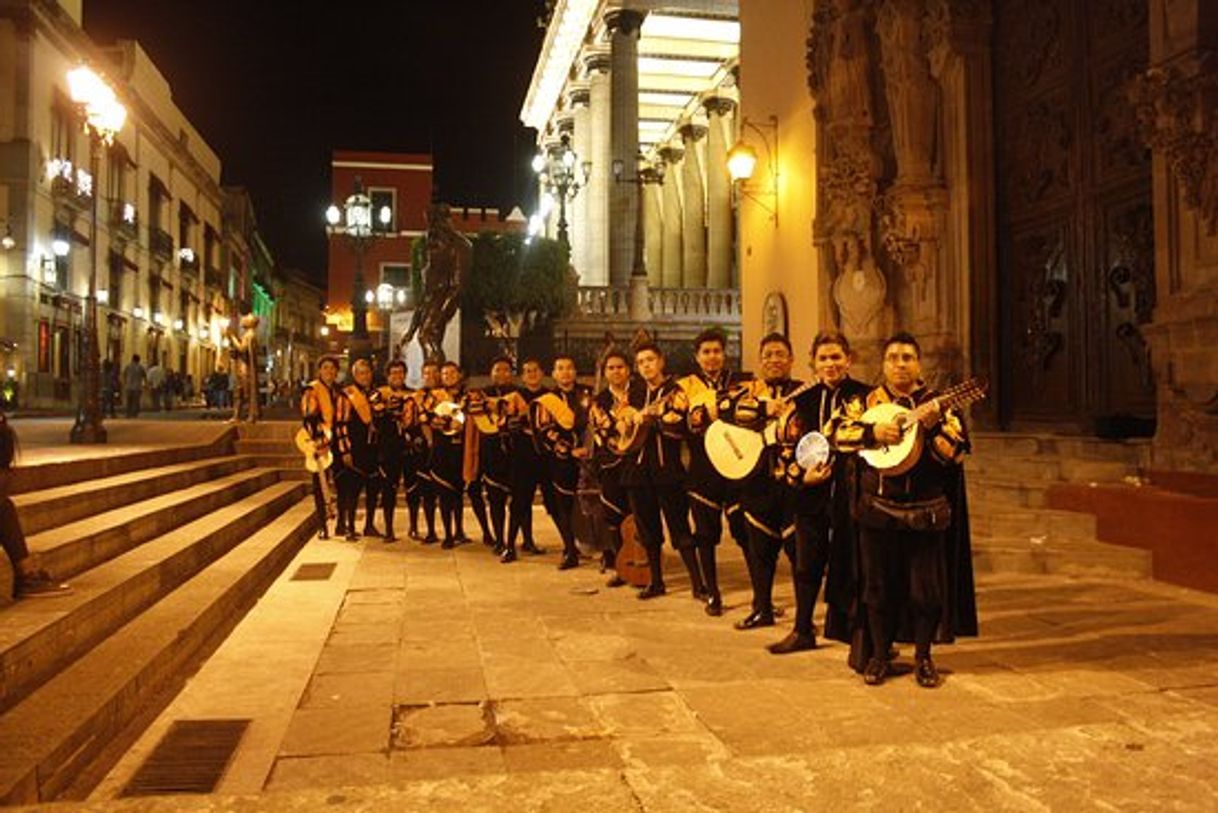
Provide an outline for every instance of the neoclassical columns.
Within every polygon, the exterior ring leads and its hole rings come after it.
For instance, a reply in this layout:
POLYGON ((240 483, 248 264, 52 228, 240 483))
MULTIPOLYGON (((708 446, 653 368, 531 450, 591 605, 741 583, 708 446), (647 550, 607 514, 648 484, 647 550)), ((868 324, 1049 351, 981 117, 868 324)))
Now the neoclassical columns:
MULTIPOLYGON (((583 188, 568 207, 571 238, 571 263, 583 281, 587 271, 589 235, 588 220, 588 188, 583 188)), ((589 160, 590 128, 589 89, 585 87, 577 87, 568 94, 568 101, 573 121, 573 148, 579 157, 581 163, 589 160)), ((576 167, 577 173, 582 173, 582 168, 576 167)))
POLYGON ((685 288, 706 288, 707 270, 705 215, 705 202, 702 172, 696 143, 706 135, 707 128, 692 124, 686 124, 680 130, 683 140, 685 155, 682 167, 682 181, 684 204, 682 221, 683 229, 683 266, 682 283, 685 288))
POLYGON ((707 187, 707 288, 730 288, 733 257, 731 183, 726 164, 728 147, 732 131, 731 114, 736 106, 734 100, 724 97, 712 97, 703 102, 708 115, 708 132, 706 149, 707 187))
POLYGON ((589 181, 584 192, 586 212, 585 267, 578 267, 582 285, 601 286, 609 284, 609 236, 610 232, 609 199, 612 182, 611 115, 610 56, 604 53, 593 53, 584 58, 589 81, 589 135, 585 157, 590 163, 589 181))
MULTIPOLYGON (((625 177, 632 178, 637 174, 638 134, 638 39, 645 12, 628 9, 615 9, 605 14, 605 22, 610 32, 611 136, 611 162, 620 161, 625 177)), ((638 210, 638 195, 634 184, 610 182, 609 207, 609 283, 621 287, 629 282, 633 264, 636 221, 641 214, 638 210)))
POLYGON ((663 226, 662 203, 662 183, 660 173, 650 168, 642 172, 644 207, 644 246, 648 280, 651 287, 661 287, 663 276, 663 226))
POLYGON ((662 186, 662 204, 663 222, 662 237, 661 286, 665 288, 680 288, 683 283, 683 221, 680 185, 681 181, 680 176, 684 152, 679 148, 669 146, 660 150, 660 155, 667 167, 662 186))

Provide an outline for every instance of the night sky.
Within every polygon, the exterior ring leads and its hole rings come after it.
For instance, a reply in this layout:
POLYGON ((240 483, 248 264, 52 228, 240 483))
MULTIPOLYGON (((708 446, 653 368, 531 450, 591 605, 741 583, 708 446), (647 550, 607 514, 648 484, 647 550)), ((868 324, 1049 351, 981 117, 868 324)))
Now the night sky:
POLYGON ((517 118, 545 32, 536 25, 544 0, 369 0, 310 4, 296 0, 85 0, 85 29, 101 45, 120 39, 138 39, 169 82, 177 105, 217 153, 223 165, 223 183, 247 186, 253 196, 259 225, 279 263, 301 269, 324 284, 326 249, 323 214, 329 202, 329 158, 332 148, 434 153, 439 196, 453 204, 529 208, 529 160, 534 151, 532 131, 521 126, 517 118))

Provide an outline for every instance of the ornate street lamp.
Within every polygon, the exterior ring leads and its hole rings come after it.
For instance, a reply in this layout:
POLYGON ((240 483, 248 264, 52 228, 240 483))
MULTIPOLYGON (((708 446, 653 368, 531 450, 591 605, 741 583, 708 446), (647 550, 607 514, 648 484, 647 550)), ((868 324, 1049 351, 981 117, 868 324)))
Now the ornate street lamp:
MULTIPOLYGON (((665 170, 664 163, 659 163, 652 167, 637 166, 634 176, 626 176, 624 163, 619 159, 614 159, 611 168, 615 183, 630 183, 636 185, 636 210, 632 270, 629 285, 629 310, 631 319, 637 321, 648 321, 651 317, 648 280, 644 249, 644 212, 643 189, 644 184, 662 181, 665 170)), ((643 156, 639 155, 635 161, 641 162, 643 156)))
POLYGON ((90 143, 90 172, 94 182, 91 199, 90 240, 89 244, 90 268, 87 297, 85 307, 84 346, 85 362, 76 419, 70 433, 72 443, 105 443, 107 438, 100 407, 100 358, 98 342, 97 283, 98 182, 101 145, 110 146, 125 122, 126 109, 117 99, 114 92, 99 75, 87 67, 82 66, 69 71, 67 78, 71 99, 79 108, 90 143))
MULTIPOLYGON (((351 359, 368 355, 370 342, 367 326, 367 309, 373 297, 366 287, 363 272, 363 257, 368 245, 377 238, 373 228, 372 200, 363 192, 361 177, 356 176, 354 193, 346 198, 342 208, 333 204, 326 210, 327 233, 332 236, 344 236, 351 241, 355 254, 356 262, 351 304, 353 316, 353 327, 351 337, 351 359)), ((387 226, 393 217, 389 206, 382 206, 377 215, 382 226, 387 226)))
POLYGON ((590 166, 589 162, 580 163, 577 155, 571 147, 569 134, 563 133, 560 143, 535 156, 531 166, 546 189, 556 200, 559 206, 558 239, 565 245, 569 247, 568 223, 566 217, 566 204, 568 200, 573 200, 586 182, 590 166))

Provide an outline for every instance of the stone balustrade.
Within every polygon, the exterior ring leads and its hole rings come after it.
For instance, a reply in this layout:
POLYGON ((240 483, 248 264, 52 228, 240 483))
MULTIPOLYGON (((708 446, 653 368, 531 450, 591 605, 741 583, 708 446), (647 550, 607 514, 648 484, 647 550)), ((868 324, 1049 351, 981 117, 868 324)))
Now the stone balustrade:
MULTIPOLYGON (((723 323, 739 324, 741 311, 740 290, 734 289, 651 288, 647 294, 653 319, 662 322, 697 322, 710 324, 723 323)), ((625 287, 599 286, 581 286, 577 292, 577 318, 626 318, 629 314, 629 289, 625 287)))

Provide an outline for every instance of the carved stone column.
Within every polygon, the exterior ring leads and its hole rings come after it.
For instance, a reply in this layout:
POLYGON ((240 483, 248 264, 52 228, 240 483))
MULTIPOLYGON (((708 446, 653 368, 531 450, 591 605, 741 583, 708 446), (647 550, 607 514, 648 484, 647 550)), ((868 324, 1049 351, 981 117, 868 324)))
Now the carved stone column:
POLYGON ((1218 293, 1218 62, 1218 6, 1205 0, 1150 0, 1150 69, 1129 88, 1146 143, 1153 149, 1153 198, 1155 246, 1155 286, 1152 323, 1141 329, 1150 345, 1157 386, 1157 430, 1152 447, 1154 468, 1218 473, 1218 364, 1213 337, 1218 336, 1218 313, 1214 306, 1218 293))
POLYGON ((663 251, 662 180, 659 172, 650 168, 642 172, 644 207, 644 237, 645 259, 649 284, 654 289, 662 286, 663 251))
MULTIPOLYGON (((588 188, 583 188, 568 206, 571 236, 572 264, 579 275, 582 283, 587 272, 589 236, 588 221, 588 188)), ((576 152, 581 163, 590 160, 590 93, 588 87, 578 87, 571 90, 568 96, 569 107, 572 114, 574 127, 573 132, 572 147, 576 152)), ((582 175, 582 168, 577 166, 576 171, 582 175)))
MULTIPOLYGON (((948 203, 940 255, 944 285, 942 291, 946 330, 953 336, 960 353, 958 372, 985 375, 992 381, 998 381, 998 283, 995 239, 994 144, 992 103, 991 10, 989 0, 968 3, 960 0, 928 0, 924 25, 931 74, 939 83, 942 106, 941 116, 943 141, 939 152, 948 203)), ((976 408, 993 416, 995 399, 976 408)))
POLYGON ((610 187, 613 183, 611 172, 612 157, 610 128, 611 114, 610 59, 607 53, 592 53, 584 59, 589 82, 589 147, 585 158, 590 161, 589 181, 585 190, 587 219, 585 229, 587 233, 585 255, 586 269, 580 269, 581 284, 589 286, 607 286, 609 279, 608 245, 610 232, 609 213, 610 187))
POLYGON ((683 141, 685 154, 682 169, 682 182, 684 203, 683 214, 683 265, 682 288, 705 288, 707 283, 706 231, 705 212, 705 194, 697 144, 706 134, 706 128, 691 124, 687 124, 680 129, 683 141))
POLYGON ((706 152, 707 202, 707 288, 730 288, 732 263, 732 208, 730 180, 726 162, 731 130, 730 116, 735 107, 735 101, 722 96, 706 100, 705 105, 708 115, 708 132, 706 152))
POLYGON ((679 185, 684 152, 680 148, 666 147, 660 150, 660 156, 667 166, 662 186, 662 202, 663 230, 661 286, 665 288, 681 288, 683 280, 683 217, 681 197, 679 185))
MULTIPOLYGON (((637 170, 638 138, 638 38, 645 13, 629 9, 615 9, 605 14, 605 22, 610 32, 611 54, 611 161, 620 161, 626 176, 633 177, 637 170)), ((615 286, 624 286, 628 283, 633 266, 636 220, 641 214, 638 210, 638 195, 632 183, 611 183, 609 214, 609 283, 615 286)))

